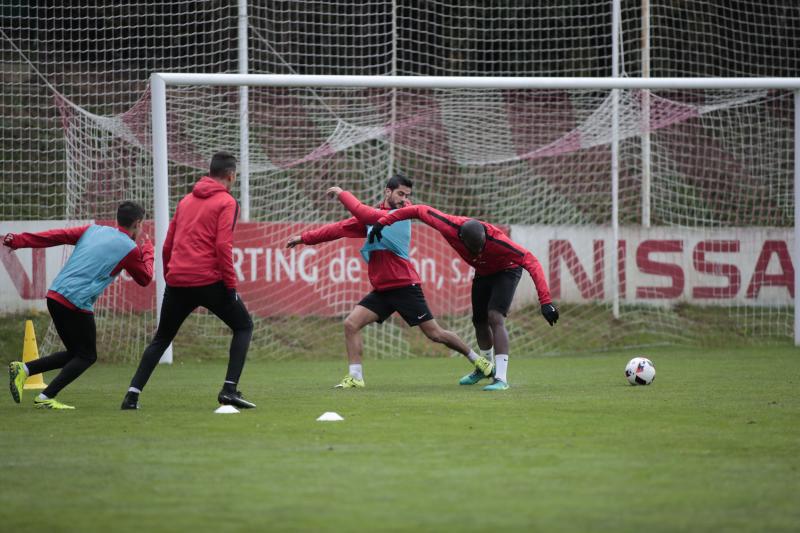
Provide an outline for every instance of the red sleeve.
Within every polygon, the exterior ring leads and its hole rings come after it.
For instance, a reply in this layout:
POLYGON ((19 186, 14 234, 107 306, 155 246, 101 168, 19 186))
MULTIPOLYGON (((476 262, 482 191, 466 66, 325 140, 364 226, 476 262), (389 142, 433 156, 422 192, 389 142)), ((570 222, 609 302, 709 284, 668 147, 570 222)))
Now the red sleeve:
POLYGON ((169 224, 166 238, 162 248, 162 260, 164 277, 166 277, 168 271, 168 267, 172 252, 174 241, 174 237, 176 229, 176 220, 178 216, 178 210, 177 208, 175 214, 169 224))
POLYGON ((121 269, 125 269, 140 286, 146 286, 152 281, 153 275, 154 248, 152 242, 148 240, 140 246, 135 246, 118 265, 111 274, 116 275, 121 269))
POLYGON ((317 229, 305 231, 301 235, 302 242, 307 245, 311 245, 334 240, 341 238, 366 238, 366 226, 360 222, 354 217, 341 221, 325 225, 317 229))
POLYGON ((226 203, 219 215, 217 225, 216 248, 216 252, 219 270, 222 276, 222 280, 225 286, 230 289, 235 289, 237 286, 237 279, 233 264, 232 252, 233 232, 238 217, 239 211, 238 203, 231 197, 230 201, 226 203))
POLYGON ((36 233, 24 233, 14 234, 9 245, 12 249, 24 248, 42 248, 68 244, 72 245, 76 244, 85 231, 89 228, 89 224, 85 226, 50 230, 36 233))
POLYGON ((374 224, 386 214, 386 210, 377 209, 366 205, 362 203, 351 193, 347 191, 343 191, 338 197, 339 201, 363 224, 368 225, 374 224))
POLYGON ((535 285, 538 294, 538 298, 541 305, 550 304, 552 300, 547 282, 541 265, 537 258, 528 250, 518 263, 528 271, 535 285))
POLYGON ((421 204, 404 207, 393 211, 389 213, 384 212, 384 215, 378 221, 381 225, 386 226, 393 224, 395 222, 412 218, 421 219, 420 211, 430 207, 421 204))
POLYGON ((431 207, 421 204, 416 205, 405 207, 394 211, 381 218, 378 222, 383 225, 390 225, 397 221, 412 218, 416 218, 438 231, 447 238, 456 238, 460 227, 469 217, 449 215, 431 207))

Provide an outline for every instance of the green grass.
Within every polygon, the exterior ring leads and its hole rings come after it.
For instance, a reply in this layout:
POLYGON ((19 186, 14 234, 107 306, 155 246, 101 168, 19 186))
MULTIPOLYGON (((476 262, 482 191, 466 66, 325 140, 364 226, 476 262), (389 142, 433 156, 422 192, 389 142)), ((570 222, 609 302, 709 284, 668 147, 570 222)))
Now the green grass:
POLYGON ((800 352, 789 345, 765 349, 655 350, 649 352, 659 372, 651 387, 630 387, 621 373, 632 352, 621 352, 590 356, 511 359, 511 390, 496 394, 454 384, 469 367, 458 358, 366 361, 367 390, 348 391, 328 389, 345 373, 343 361, 256 361, 246 366, 242 388, 259 408, 233 416, 212 415, 225 364, 216 360, 159 367, 143 396, 139 413, 117 410, 133 370, 131 365, 97 364, 59 396, 78 407, 74 412, 34 411, 29 390, 21 405, 13 404, 8 393, 0 402, 0 502, 2 531, 387 531, 796 531, 799 519, 800 352), (326 424, 314 421, 323 411, 337 411, 346 421, 326 424))

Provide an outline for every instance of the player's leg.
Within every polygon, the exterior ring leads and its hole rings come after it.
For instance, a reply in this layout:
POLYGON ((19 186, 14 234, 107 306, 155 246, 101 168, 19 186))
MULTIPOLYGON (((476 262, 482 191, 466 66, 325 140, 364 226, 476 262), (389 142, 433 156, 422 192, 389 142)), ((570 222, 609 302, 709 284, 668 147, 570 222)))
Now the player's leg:
POLYGON ((435 319, 432 318, 419 324, 420 329, 428 339, 436 343, 440 343, 470 359, 471 363, 479 356, 472 350, 452 331, 446 330, 439 325, 435 319))
POLYGON ((508 354, 509 348, 508 332, 505 323, 506 315, 501 311, 494 309, 489 309, 487 312, 487 326, 491 332, 493 340, 493 344, 496 354, 508 354))
POLYGON ((493 360, 493 351, 494 341, 492 331, 489 325, 488 318, 488 306, 491 295, 491 281, 485 277, 476 276, 473 280, 471 291, 472 313, 472 320, 477 341, 484 357, 493 360))
MULTIPOLYGON (((42 373, 63 367, 73 358, 68 350, 55 352, 48 356, 37 359, 28 363, 12 362, 9 369, 11 380, 11 395, 18 404, 21 400, 24 382, 28 376, 42 373)), ((71 311, 54 300, 47 299, 48 310, 61 340, 66 345, 65 337, 69 336, 72 328, 70 323, 71 311)))
POLYGON ((379 293, 373 291, 364 298, 351 312, 344 321, 344 333, 349 366, 347 375, 335 388, 353 388, 365 386, 363 375, 362 359, 363 347, 362 329, 371 323, 384 321, 391 313, 379 293))
POLYGON ((164 292, 164 296, 157 330, 152 340, 145 350, 122 403, 122 409, 138 409, 138 397, 145 386, 164 352, 173 340, 182 324, 188 316, 197 306, 192 290, 194 288, 178 288, 167 286, 164 292))
POLYGON ((484 360, 476 353, 457 335, 453 332, 442 328, 435 320, 428 306, 422 289, 417 284, 412 286, 386 291, 387 299, 393 307, 411 327, 418 326, 426 337, 434 342, 443 344, 449 348, 462 354, 473 364, 486 370, 487 375, 491 372, 490 362, 484 360))
POLYGON ((462 376, 459 381, 459 385, 473 385, 488 377, 493 377, 494 369, 493 347, 494 341, 488 321, 488 304, 491 293, 491 285, 485 277, 476 276, 473 280, 471 292, 472 304, 472 320, 477 341, 482 353, 482 360, 489 361, 492 365, 488 374, 483 371, 486 369, 477 364, 475 370, 469 374, 462 376))
POLYGON ((237 387, 242 373, 253 332, 253 323, 251 317, 238 293, 233 293, 225 288, 223 284, 219 283, 203 289, 202 305, 207 308, 224 322, 232 330, 232 337, 229 352, 229 360, 225 380, 217 400, 222 404, 245 408, 255 408, 255 404, 243 398, 237 387))
POLYGON ((39 395, 34 399, 34 403, 37 408, 57 409, 73 409, 55 400, 60 391, 76 379, 96 361, 96 327, 93 314, 72 310, 53 300, 48 299, 47 304, 58 333, 66 349, 66 352, 58 352, 52 356, 33 362, 28 365, 31 374, 39 373, 60 367, 61 371, 39 395), (51 362, 46 360, 52 358, 51 362))
POLYGON ((491 375, 493 370, 493 366, 491 361, 479 355, 466 344, 458 335, 451 331, 444 329, 437 323, 435 319, 431 319, 418 325, 427 338, 435 342, 440 343, 464 355, 467 359, 475 368, 474 373, 478 373, 483 377, 487 377, 491 375))
POLYGON ((518 268, 502 271, 491 276, 491 295, 489 299, 487 317, 494 341, 495 357, 495 374, 493 383, 484 387, 484 390, 494 391, 508 389, 508 383, 507 375, 509 356, 509 345, 508 334, 505 324, 505 319, 509 310, 521 276, 522 269, 518 268))
MULTIPOLYGON (((71 318, 74 311, 49 298, 47 300, 47 309, 50 314, 59 337, 66 348, 68 341, 64 339, 71 338, 72 329, 72 322, 71 318)), ((68 350, 63 350, 24 364, 22 369, 26 376, 31 376, 59 368, 67 364, 72 357, 68 350)))

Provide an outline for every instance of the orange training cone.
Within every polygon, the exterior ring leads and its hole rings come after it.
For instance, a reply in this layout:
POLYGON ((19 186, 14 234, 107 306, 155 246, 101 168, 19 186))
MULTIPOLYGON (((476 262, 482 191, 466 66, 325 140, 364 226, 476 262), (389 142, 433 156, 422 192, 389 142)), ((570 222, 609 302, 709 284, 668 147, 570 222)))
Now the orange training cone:
MULTIPOLYGON (((26 320, 25 325, 25 329, 23 349, 23 362, 26 363, 38 359, 39 356, 37 343, 33 324, 31 320, 26 320)), ((24 385, 24 389, 44 389, 48 385, 44 383, 42 374, 36 374, 36 375, 28 377, 24 385)))

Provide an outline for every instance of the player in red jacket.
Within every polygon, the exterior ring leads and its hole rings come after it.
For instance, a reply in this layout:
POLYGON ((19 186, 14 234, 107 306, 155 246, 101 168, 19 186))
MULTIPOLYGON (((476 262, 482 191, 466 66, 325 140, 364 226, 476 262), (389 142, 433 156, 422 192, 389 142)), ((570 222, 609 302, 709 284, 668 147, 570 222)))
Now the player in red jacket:
MULTIPOLYGON (((364 387, 362 360, 363 347, 361 330, 369 324, 375 322, 381 323, 396 311, 400 314, 409 326, 419 326, 423 333, 432 341, 443 344, 465 356, 476 367, 475 371, 488 376, 492 371, 491 362, 471 350, 455 333, 445 330, 437 323, 428 307, 420 285, 420 278, 408 257, 411 235, 410 224, 399 224, 386 235, 383 243, 366 243, 360 252, 368 264, 368 275, 374 290, 362 299, 344 321, 345 337, 349 363, 349 374, 335 387, 342 388, 364 387)), ((289 239, 287 247, 291 248, 299 244, 312 245, 345 237, 366 239, 368 230, 367 224, 373 223, 390 210, 401 208, 408 204, 412 189, 412 181, 399 173, 388 180, 384 193, 384 200, 378 209, 363 205, 351 194, 336 187, 329 189, 328 194, 336 196, 347 205, 362 205, 357 216, 308 231, 289 239)))
MULTIPOLYGON (((505 326, 505 320, 523 269, 527 270, 533 280, 537 290, 542 314, 552 327, 559 318, 558 310, 552 301, 542 267, 538 260, 532 253, 513 241, 500 229, 488 223, 465 217, 446 214, 426 205, 414 205, 384 215, 372 228, 368 240, 380 240, 386 227, 398 222, 414 218, 418 219, 440 232, 450 245, 475 271, 472 289, 473 322, 479 346, 485 353, 493 349, 495 354, 495 372, 493 382, 483 390, 504 390, 508 388, 507 372, 509 348, 508 333, 505 326)), ((473 385, 485 376, 480 373, 474 372, 460 379, 461 385, 473 385)))
POLYGON ((231 155, 220 151, 211 159, 209 175, 200 179, 191 192, 181 200, 171 221, 163 248, 163 261, 166 284, 158 328, 150 344, 145 350, 122 404, 121 409, 138 409, 138 397, 164 352, 173 340, 183 322, 193 310, 201 305, 221 319, 233 331, 226 377, 218 397, 219 403, 244 408, 252 408, 256 405, 244 399, 237 389, 252 335, 253 325, 250 315, 236 290, 237 281, 232 258, 233 233, 239 214, 239 204, 229 192, 236 178, 236 159, 231 155))

